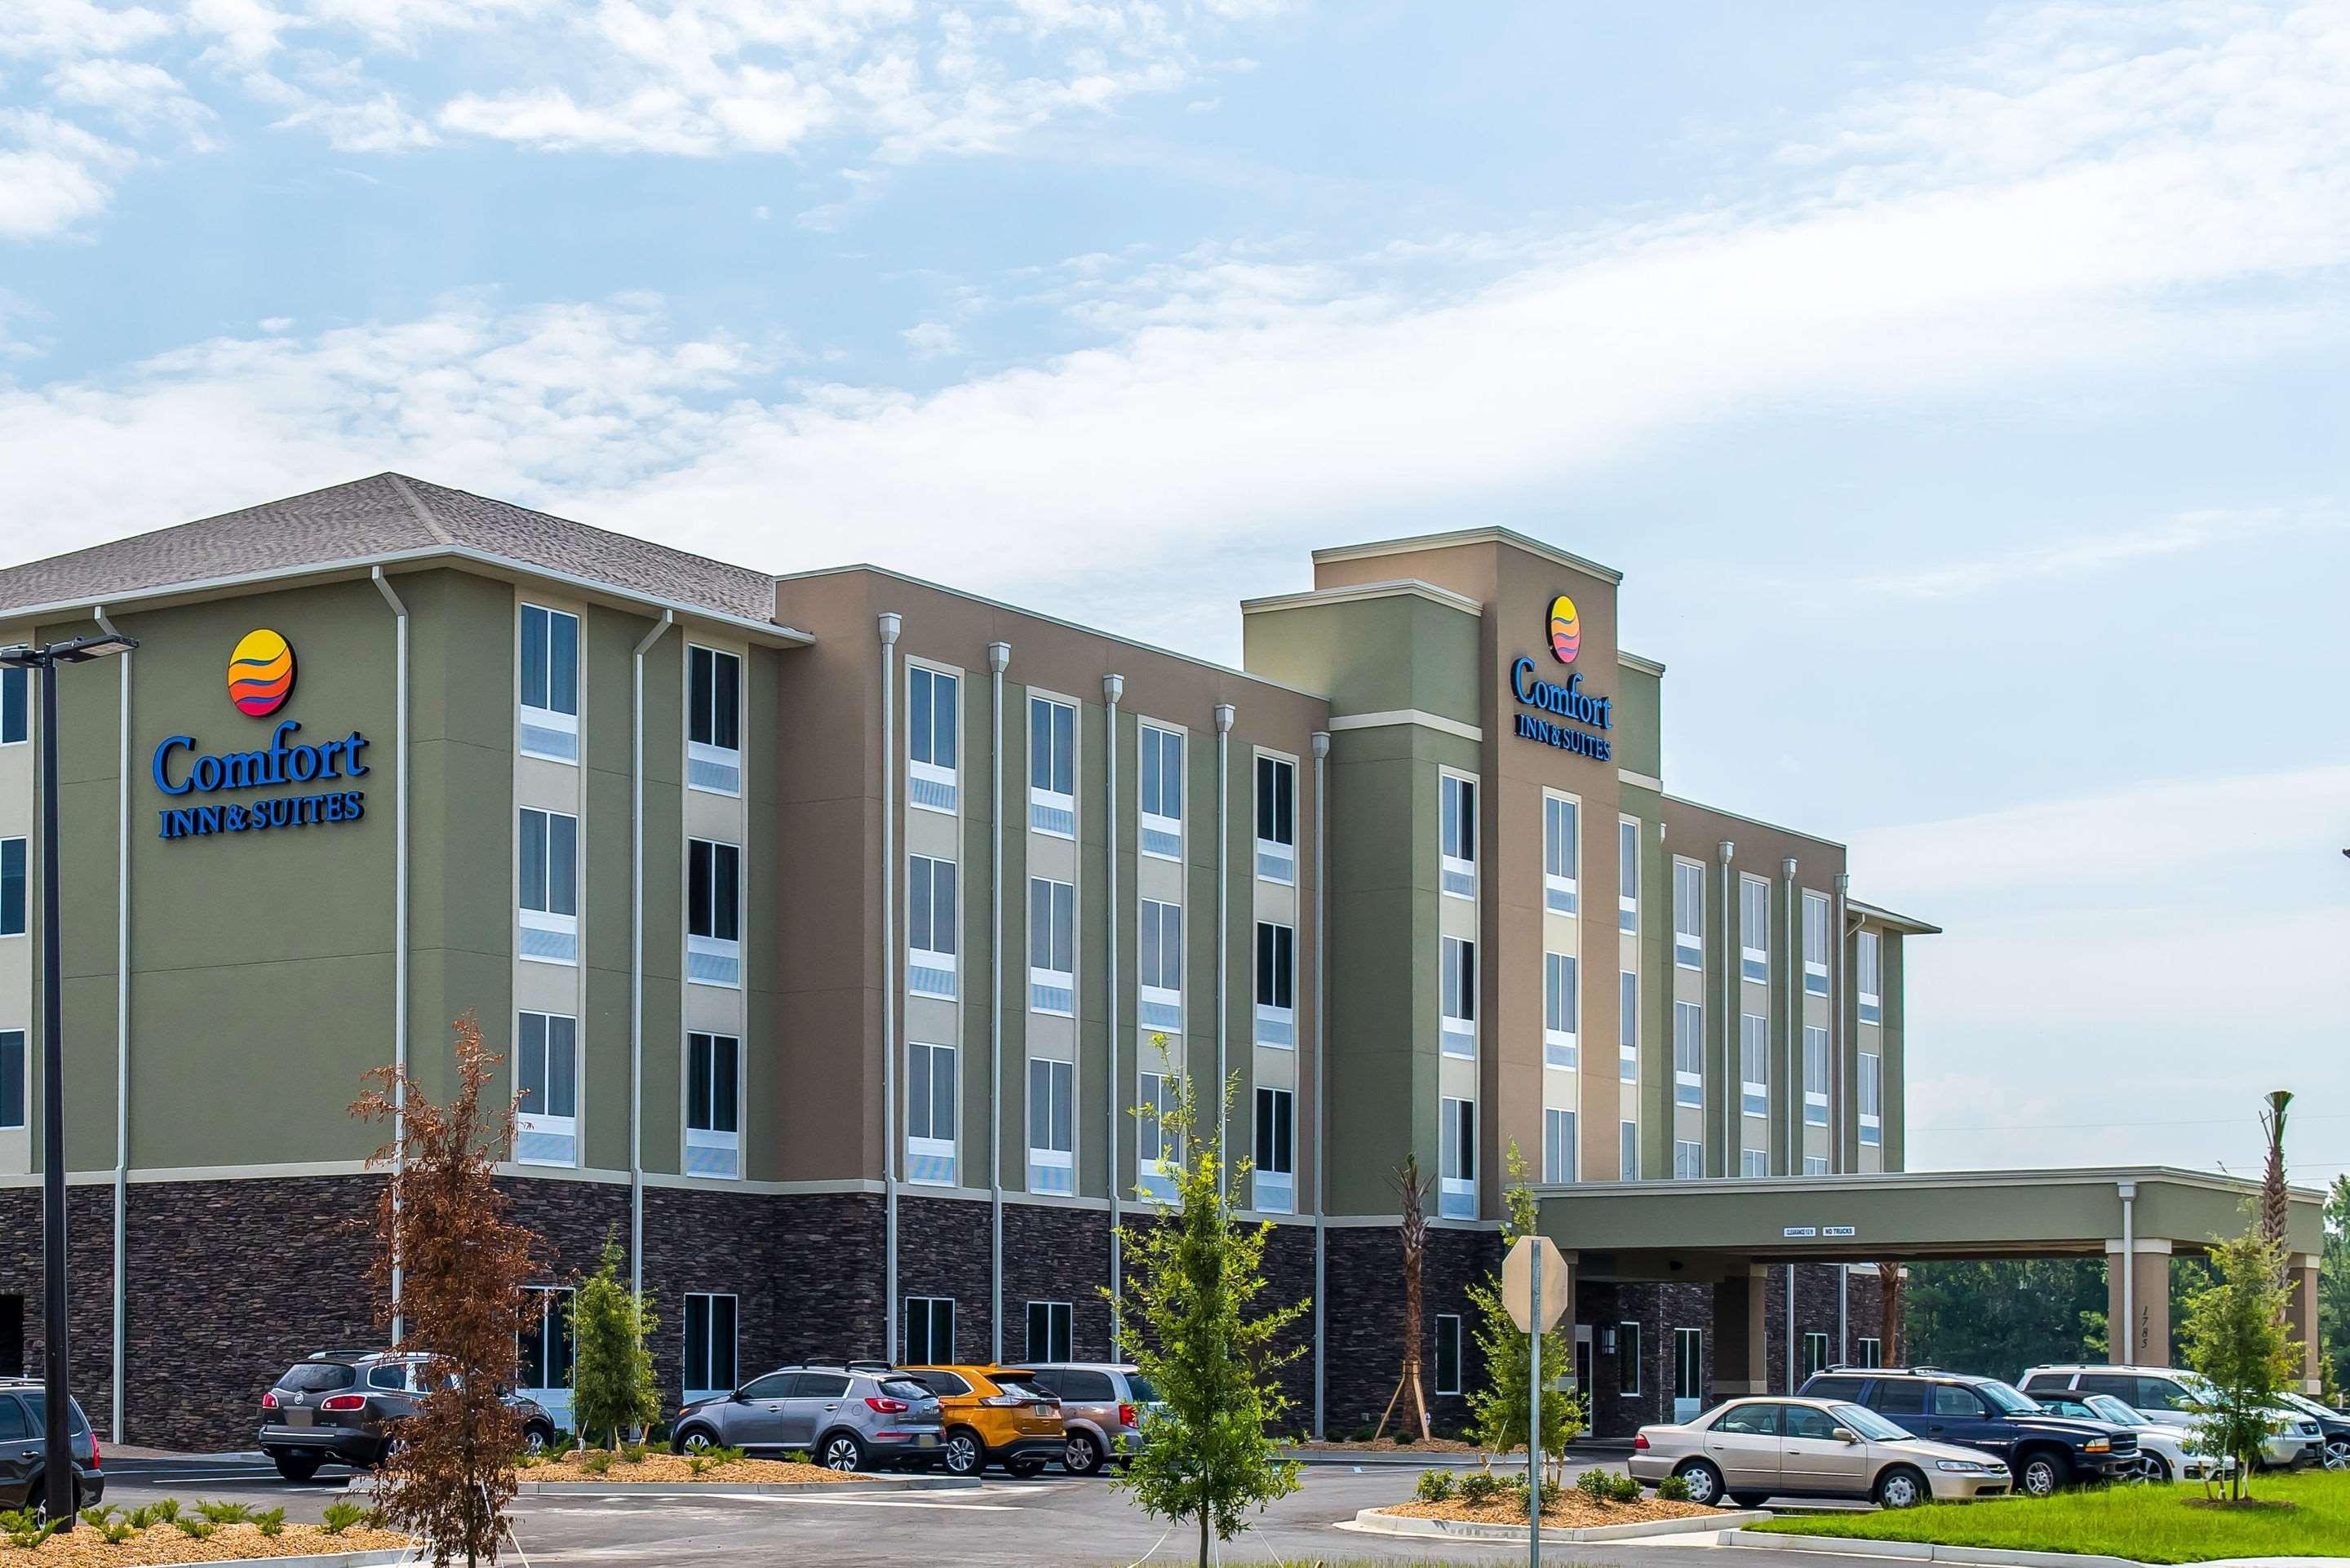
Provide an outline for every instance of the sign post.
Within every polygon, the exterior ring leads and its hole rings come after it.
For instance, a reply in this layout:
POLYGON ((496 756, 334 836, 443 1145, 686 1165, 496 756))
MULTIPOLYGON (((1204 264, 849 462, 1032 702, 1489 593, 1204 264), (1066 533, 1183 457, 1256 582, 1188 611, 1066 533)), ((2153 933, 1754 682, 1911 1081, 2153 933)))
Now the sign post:
POLYGON ((1565 1262, 1554 1242, 1541 1235, 1522 1236, 1505 1258, 1502 1279, 1503 1299, 1514 1324, 1530 1336, 1530 1414, 1528 1456, 1528 1480, 1530 1516, 1529 1568, 1540 1568, 1542 1483, 1540 1415, 1543 1387, 1541 1337, 1563 1316, 1567 1304, 1569 1278, 1565 1262))

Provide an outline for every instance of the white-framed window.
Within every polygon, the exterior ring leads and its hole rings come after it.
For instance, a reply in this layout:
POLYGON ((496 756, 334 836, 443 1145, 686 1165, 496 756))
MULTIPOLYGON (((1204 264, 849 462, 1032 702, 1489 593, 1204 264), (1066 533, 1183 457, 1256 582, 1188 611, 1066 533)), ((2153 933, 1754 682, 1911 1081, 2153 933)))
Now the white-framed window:
POLYGON ((1806 1156, 1803 1158, 1804 1176, 1825 1176, 1828 1174, 1828 1161, 1825 1156, 1806 1156))
POLYGON ((516 1119, 515 1160, 519 1163, 570 1167, 577 1165, 578 1058, 576 1018, 525 1011, 517 1018, 515 1081, 522 1098, 516 1119))
POLYGON ((1619 1122, 1619 1179, 1627 1181, 1640 1179, 1639 1144, 1639 1127, 1637 1119, 1624 1119, 1619 1122))
POLYGON ((912 994, 951 1000, 958 995, 959 869, 953 861, 918 855, 909 856, 907 906, 907 989, 912 994))
POLYGON ((904 1323, 902 1359, 905 1365, 955 1365, 955 1303, 952 1298, 909 1296, 901 1308, 904 1323))
POLYGON ((0 745, 23 744, 29 737, 29 719, 30 670, 22 666, 0 667, 0 745))
POLYGON ((1865 1367, 1875 1368, 1882 1366, 1882 1343, 1879 1338, 1872 1336, 1862 1336, 1856 1340, 1857 1365, 1865 1367))
POLYGON ((688 844, 688 904, 687 978, 690 982, 733 988, 742 985, 741 933, 741 850, 737 845, 691 838, 688 844))
POLYGON ((1440 889, 1445 896, 1473 899, 1477 890, 1477 785, 1475 780, 1448 772, 1440 774, 1440 889))
POLYGON ((528 1303, 516 1339, 517 1369, 515 1381, 519 1390, 534 1397, 551 1392, 558 1396, 557 1403, 567 1407, 574 1366, 573 1288, 556 1285, 535 1285, 523 1287, 528 1303))
POLYGON ((1065 1016, 1074 1016, 1074 884, 1031 877, 1029 886, 1030 1007, 1035 1012, 1065 1016))
POLYGON ((519 749, 526 755, 571 763, 578 763, 580 619, 577 615, 525 603, 519 607, 519 749))
POLYGON ((1544 1061, 1547 1067, 1574 1069, 1578 1064, 1579 992, 1576 958, 1570 953, 1544 952, 1544 1061))
POLYGON ((1620 1397, 1638 1397, 1642 1394, 1644 1363, 1641 1342, 1641 1324, 1636 1321, 1619 1322, 1617 1337, 1617 1366, 1620 1397))
POLYGON ((1674 1004, 1673 1040, 1677 1106, 1703 1107, 1703 1011, 1700 1003, 1677 1000, 1674 1004))
POLYGON ((1802 896, 1802 934, 1805 992, 1810 994, 1825 997, 1829 992, 1828 966, 1830 904, 1825 896, 1806 891, 1802 896))
POLYGON ((955 1046, 912 1041, 908 1046, 907 1180, 923 1185, 953 1186, 958 1179, 957 1144, 959 1101, 959 1059, 955 1046))
POLYGON ((1139 725, 1140 788, 1139 847, 1142 854, 1180 861, 1183 849, 1184 734, 1146 722, 1139 725))
POLYGON ((741 1177, 741 1042, 736 1036, 695 1032, 688 1034, 685 1174, 729 1179, 741 1177))
POLYGON ((1769 1022, 1766 1016, 1752 1013, 1741 1013, 1740 1057, 1743 1115, 1753 1116, 1768 1116, 1769 1022))
POLYGON ((1046 698, 1030 697, 1030 826, 1037 832, 1062 837, 1075 837, 1075 776, 1076 709, 1072 704, 1046 698))
POLYGON ((1804 1120, 1810 1126, 1825 1127, 1829 1121, 1829 1036, 1826 1027, 1806 1024, 1803 1033, 1804 1120))
POLYGON ((1704 1389, 1702 1330, 1692 1327, 1676 1327, 1675 1332, 1675 1397, 1677 1402, 1696 1402, 1702 1399, 1704 1389))
POLYGON ((1807 1331, 1804 1334, 1803 1362, 1804 1375, 1808 1376, 1825 1371, 1829 1365, 1829 1336, 1826 1333, 1807 1331))
POLYGON ((1031 1301, 1025 1303, 1025 1360, 1034 1363, 1063 1363, 1072 1360, 1073 1304, 1067 1302, 1031 1301))
POLYGON ((1766 879, 1743 876, 1740 879, 1740 938, 1742 978, 1749 982, 1767 983, 1769 980, 1770 905, 1771 885, 1766 879))
POLYGON ((570 815, 525 807, 518 811, 519 956, 525 960, 567 964, 578 962, 578 818, 570 815))
POLYGON ((1638 1023, 1639 1017, 1638 976, 1636 971, 1619 971, 1619 1080, 1624 1083, 1637 1083, 1638 1078, 1638 1023))
POLYGON ((1256 758, 1256 861, 1259 878, 1277 883, 1293 885, 1295 879, 1295 765, 1285 759, 1262 755, 1256 758))
POLYGON ((1459 1314, 1440 1314, 1434 1318, 1434 1353, 1433 1361, 1434 1392, 1440 1396, 1459 1395, 1462 1390, 1463 1318, 1459 1314))
POLYGON ((1147 1072, 1139 1074, 1137 1134, 1138 1184, 1144 1196, 1160 1201, 1172 1201, 1176 1186, 1170 1168, 1180 1166, 1183 1157, 1180 1134, 1168 1126, 1167 1120, 1179 1107, 1179 1085, 1175 1074, 1147 1072))
POLYGON ((1879 933, 1864 929, 1856 936, 1856 973, 1859 1023, 1880 1025, 1883 1016, 1881 984, 1881 952, 1879 933))
POLYGON ((0 1129, 24 1129, 27 1125, 28 1078, 27 1033, 23 1030, 0 1031, 0 1129))
POLYGON ((28 872, 27 838, 21 836, 0 838, 0 936, 24 936, 28 930, 28 872))
POLYGON ((1699 863, 1677 859, 1673 863, 1673 903, 1675 962, 1682 968, 1703 969, 1704 867, 1699 863))
POLYGON ((1641 843, 1640 826, 1636 819, 1619 819, 1619 931, 1626 933, 1638 933, 1640 893, 1640 857, 1641 843))
POLYGON ((690 643, 688 649, 688 741, 687 782, 689 788, 729 795, 742 794, 742 659, 736 654, 690 643))
POLYGON ((1544 1130, 1543 1179, 1545 1183, 1563 1184, 1577 1180, 1577 1115, 1573 1109, 1545 1107, 1544 1114, 1544 1130))
POLYGON ((1766 1177, 1769 1173, 1769 1158, 1766 1150, 1749 1147, 1742 1149, 1742 1176, 1748 1178, 1766 1177))
POLYGON ((1551 913, 1571 915, 1578 913, 1579 884, 1579 804, 1572 799, 1547 794, 1544 798, 1544 869, 1545 908, 1551 913))
POLYGON ((1183 910, 1180 905, 1145 898, 1140 901, 1138 923, 1139 952, 1139 1021, 1145 1030, 1180 1031, 1183 1023, 1183 910))
POLYGON ((1441 1098, 1440 1107, 1440 1214, 1444 1218, 1475 1219, 1477 1210, 1477 1105, 1472 1099, 1441 1098))
POLYGON ((1440 1029, 1443 1054, 1473 1058, 1476 1053, 1477 951, 1474 940, 1443 936, 1440 940, 1440 1029))
POLYGON ((911 665, 908 676, 908 801, 913 806, 946 813, 955 812, 959 802, 959 677, 919 665, 911 665))
POLYGON ((1857 1057, 1858 1069, 1856 1080, 1859 1106, 1859 1142, 1865 1146, 1882 1146, 1882 1115, 1881 1057, 1877 1053, 1863 1052, 1857 1057))
POLYGON ((688 1293, 684 1298, 684 1398, 689 1402, 733 1392, 737 1386, 737 1355, 738 1299, 734 1294, 688 1293))
POLYGON ((1075 1067, 1071 1062, 1033 1057, 1029 1063, 1029 1189, 1033 1192, 1066 1195, 1074 1194, 1074 1131, 1075 1067))
POLYGON ((1676 1140, 1674 1145, 1675 1156, 1675 1179, 1700 1179, 1704 1176, 1702 1142, 1694 1140, 1676 1140))
POLYGON ((1261 1086, 1255 1090, 1254 1160, 1253 1169, 1253 1208, 1263 1213, 1291 1213, 1295 1208, 1295 1105, 1292 1091, 1261 1086))
POLYGON ((1257 1044, 1294 1048, 1295 1042, 1295 928, 1275 922, 1257 921, 1255 928, 1255 986, 1254 1038, 1257 1044))

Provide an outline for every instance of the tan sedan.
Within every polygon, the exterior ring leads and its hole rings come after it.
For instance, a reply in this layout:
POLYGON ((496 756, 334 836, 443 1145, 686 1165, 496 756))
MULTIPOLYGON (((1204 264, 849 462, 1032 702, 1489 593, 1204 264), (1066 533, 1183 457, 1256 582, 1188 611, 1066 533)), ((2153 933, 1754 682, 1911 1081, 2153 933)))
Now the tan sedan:
POLYGON ((1651 1484, 1675 1475, 1688 1482, 1692 1501, 1711 1505, 1731 1501, 1750 1507, 1773 1496, 1866 1499, 1889 1509, 2007 1494, 2012 1482, 2005 1463, 1979 1450, 1922 1440, 1864 1407, 1842 1401, 1781 1397, 1731 1400, 1688 1423, 1644 1427, 1638 1433, 1628 1468, 1633 1478, 1651 1484))

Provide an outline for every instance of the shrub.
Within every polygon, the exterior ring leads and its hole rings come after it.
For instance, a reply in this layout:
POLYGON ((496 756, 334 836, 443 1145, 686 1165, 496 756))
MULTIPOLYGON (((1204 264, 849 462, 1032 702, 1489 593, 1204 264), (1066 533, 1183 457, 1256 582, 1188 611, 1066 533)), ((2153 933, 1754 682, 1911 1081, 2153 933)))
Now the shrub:
POLYGON ((31 1509, 26 1509, 0 1513, 0 1535, 4 1535, 11 1546, 25 1550, 36 1550, 57 1531, 56 1525, 36 1524, 31 1509))
POLYGON ((182 1517, 170 1521, 185 1535, 195 1540, 205 1540, 218 1529, 217 1524, 200 1519, 182 1517))
POLYGON ((1595 1468, 1585 1470, 1578 1475, 1575 1484, 1579 1492, 1595 1503, 1603 1504, 1608 1501, 1609 1486, 1608 1473, 1602 1469, 1595 1468))
POLYGON ((253 1516, 253 1510, 249 1505, 227 1501, 199 1502, 198 1510, 205 1521, 216 1525, 228 1524, 249 1521, 253 1516))
POLYGON ((646 1459, 650 1451, 648 1445, 639 1443, 624 1444, 620 1450, 620 1457, 623 1461, 631 1464, 641 1464, 646 1459))
POLYGON ((602 1476, 609 1470, 616 1459, 616 1455, 608 1449, 596 1449, 582 1453, 578 1460, 579 1468, 588 1474, 593 1476, 602 1476))
POLYGON ((251 1521, 264 1537, 274 1538, 282 1535, 285 1526, 286 1509, 281 1506, 266 1511, 255 1512, 251 1516, 251 1521))
POLYGON ((1562 1496, 1563 1490, 1557 1480, 1544 1479, 1541 1485, 1542 1506, 1545 1512, 1555 1508, 1562 1496))
POLYGON ((1608 1479, 1608 1498, 1612 1502, 1627 1503, 1638 1502, 1642 1498, 1641 1485, 1627 1473, 1610 1472, 1608 1479))
POLYGON ((1459 1494, 1456 1478, 1449 1469, 1431 1469, 1422 1472, 1415 1488, 1414 1496, 1419 1501, 1428 1502, 1440 1502, 1451 1501, 1459 1494))
POLYGON ((129 1522, 114 1521, 102 1526, 103 1539, 110 1544, 120 1545, 128 1542, 138 1532, 129 1522))
POLYGON ((350 1501, 338 1501, 327 1506, 322 1514, 322 1528, 328 1536, 338 1536, 349 1530, 366 1523, 372 1511, 350 1501))
POLYGON ((1657 1497, 1661 1501, 1688 1502, 1691 1496, 1690 1487, 1684 1478, 1675 1475, 1666 1477, 1658 1482, 1655 1489, 1657 1497))
POLYGON ((1409 1446, 1417 1441, 1419 1435, 1415 1429, 1407 1425, 1399 1428, 1394 1438, 1394 1442, 1399 1447, 1409 1446))
POLYGON ((705 1449, 700 1455, 688 1455, 689 1473, 699 1475, 709 1469, 741 1461, 748 1456, 743 1449, 735 1447, 714 1446, 705 1449))
POLYGON ((111 1505, 99 1505, 81 1510, 79 1516, 82 1522, 95 1529, 102 1530, 120 1514, 120 1510, 111 1505))
POLYGON ((1492 1501, 1503 1490, 1503 1480, 1489 1470, 1478 1469, 1461 1478, 1459 1490, 1461 1501, 1472 1504, 1482 1504, 1492 1501))

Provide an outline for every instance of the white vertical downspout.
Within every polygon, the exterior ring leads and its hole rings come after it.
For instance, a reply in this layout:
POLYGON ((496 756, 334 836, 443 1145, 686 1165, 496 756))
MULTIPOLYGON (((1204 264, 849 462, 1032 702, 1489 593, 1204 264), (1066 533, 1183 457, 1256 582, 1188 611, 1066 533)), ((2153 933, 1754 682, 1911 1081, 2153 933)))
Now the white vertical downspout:
POLYGON ((1773 1064, 1782 1079, 1783 1135, 1787 1151, 1783 1168, 1774 1174, 1796 1175, 1802 1172, 1802 1136, 1803 1090, 1801 1075, 1803 969, 1800 892, 1796 884, 1797 860, 1790 856, 1781 861, 1787 923, 1785 943, 1785 981, 1781 989, 1785 1035, 1780 1059, 1773 1064))
POLYGON ((885 611, 877 618, 881 650, 882 716, 882 863, 880 879, 880 914, 882 961, 880 1009, 883 1050, 885 1242, 885 1358, 893 1365, 899 1359, 898 1227, 899 1223, 896 1044, 896 958, 899 939, 896 925, 894 892, 897 878, 894 656, 902 624, 901 616, 885 611))
POLYGON ((1724 1043, 1721 1103, 1721 1142, 1722 1175, 1739 1177, 1742 1170, 1742 1110, 1736 1109, 1742 1088, 1739 1062, 1740 1012, 1736 998, 1742 967, 1738 929, 1733 841, 1723 839, 1716 844, 1721 874, 1722 924, 1721 1036, 1724 1043), (1734 1157, 1742 1162, 1733 1167, 1734 1157))
POLYGON ((1000 1365, 1003 1359, 1003 1282, 1004 1199, 1001 1164, 1001 1069, 1003 1017, 1004 854, 1010 829, 1004 819, 1003 751, 1005 742, 1003 702, 1005 673, 1013 651, 1010 643, 998 640, 988 645, 992 691, 992 823, 993 836, 991 856, 991 985, 989 1023, 988 1161, 991 1220, 991 1307, 992 1361, 1000 1365))
MULTIPOLYGON (((130 1054, 128 965, 130 943, 128 896, 130 878, 129 815, 131 677, 135 651, 126 651, 120 656, 118 775, 118 851, 116 990, 117 1049, 116 1158, 113 1181, 112 1268, 112 1351, 110 1440, 119 1446, 124 1442, 127 1312, 127 1192, 130 1054)), ((101 605, 92 611, 97 625, 109 636, 122 636, 101 605)))
POLYGON ((643 1289, 644 1219, 644 1173, 642 1146, 644 1043, 644 895, 645 656, 674 623, 674 613, 665 609, 660 619, 632 650, 631 889, 630 1140, 630 1273, 632 1293, 641 1295, 643 1289))
POLYGON ((1216 728, 1217 799, 1215 1046, 1216 1071, 1214 1089, 1218 1101, 1216 1122, 1216 1153, 1220 1162, 1229 1170, 1226 1144, 1229 1103, 1228 1084, 1229 982, 1229 738, 1237 712, 1232 704, 1217 704, 1213 711, 1216 728))
MULTIPOLYGON (((380 566, 372 567, 371 579, 396 618, 396 753, 394 990, 395 1070, 393 1200, 397 1210, 404 1166, 404 1120, 410 1033, 410 611, 380 566)), ((391 1271, 392 1342, 396 1346, 404 1341, 404 1321, 400 1309, 404 1272, 396 1254, 391 1271)))
POLYGON ((1113 1361, 1122 1360, 1122 1286, 1119 1120, 1124 1090, 1120 1069, 1118 872, 1118 719, 1124 683, 1122 675, 1112 673, 1102 678, 1107 716, 1106 802, 1107 924, 1107 1122, 1106 1168, 1109 1206, 1110 1355, 1113 1361))
MULTIPOLYGON (((2117 1185, 2122 1207, 2122 1233, 2123 1253, 2119 1265, 2122 1270, 2122 1345, 2124 1348, 2117 1365, 2133 1366, 2137 1364, 2137 1340, 2134 1294, 2135 1279, 2134 1209, 2137 1183, 2124 1180, 2117 1185)), ((2109 1324, 2108 1355, 2112 1357, 2115 1339, 2109 1324)))
POLYGON ((1317 730, 1312 736, 1315 815, 1315 1032, 1314 1035, 1315 1167, 1314 1189, 1315 1261, 1314 1313, 1315 1375, 1314 1433, 1318 1439, 1325 1436, 1326 1395, 1326 1184, 1329 1120, 1326 1106, 1326 1014, 1328 997, 1326 954, 1326 763, 1331 745, 1330 733, 1317 730))
POLYGON ((1832 1044, 1829 1082, 1830 1115, 1830 1171, 1836 1174, 1845 1173, 1845 1120, 1851 1112, 1844 1083, 1847 1021, 1844 1002, 1847 971, 1846 957, 1853 935, 1847 930, 1849 875, 1839 871, 1834 878, 1834 906, 1831 921, 1835 941, 1830 957, 1830 1033, 1832 1044))

